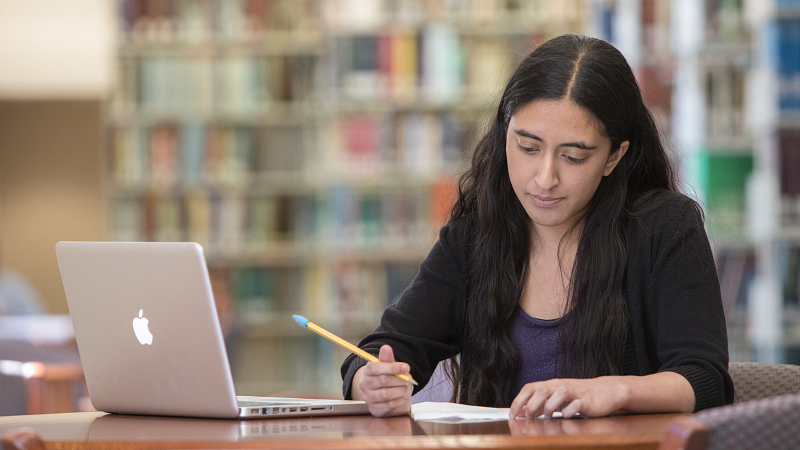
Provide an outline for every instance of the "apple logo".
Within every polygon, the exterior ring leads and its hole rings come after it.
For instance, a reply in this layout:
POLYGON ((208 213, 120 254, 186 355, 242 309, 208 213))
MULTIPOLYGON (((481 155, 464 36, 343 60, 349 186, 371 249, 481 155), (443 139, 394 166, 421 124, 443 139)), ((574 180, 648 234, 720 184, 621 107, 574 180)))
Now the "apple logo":
POLYGON ((143 311, 141 308, 139 312, 139 317, 133 319, 133 326, 134 332, 140 344, 145 345, 152 345, 153 337, 151 333, 148 328, 149 320, 143 317, 143 311))

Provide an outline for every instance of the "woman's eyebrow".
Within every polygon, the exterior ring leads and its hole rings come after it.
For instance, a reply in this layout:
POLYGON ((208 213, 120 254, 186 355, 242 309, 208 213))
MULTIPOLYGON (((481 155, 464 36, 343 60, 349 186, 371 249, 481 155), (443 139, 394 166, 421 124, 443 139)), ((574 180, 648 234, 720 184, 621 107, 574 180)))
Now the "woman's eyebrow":
MULTIPOLYGON (((560 144, 559 146, 564 147, 574 147, 579 149, 588 150, 593 150, 598 148, 598 146, 590 146, 582 141, 577 141, 575 142, 568 142, 560 144)), ((525 137, 536 140, 540 142, 544 143, 543 139, 523 129, 516 129, 512 129, 517 135, 525 137)))

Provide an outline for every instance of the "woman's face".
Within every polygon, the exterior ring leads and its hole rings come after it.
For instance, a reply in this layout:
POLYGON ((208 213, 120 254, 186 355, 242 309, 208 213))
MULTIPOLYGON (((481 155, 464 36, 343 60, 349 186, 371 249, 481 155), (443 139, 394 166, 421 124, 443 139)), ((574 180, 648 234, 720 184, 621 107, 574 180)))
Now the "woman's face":
POLYGON ((570 100, 536 100, 525 106, 512 116, 507 131, 506 151, 510 181, 516 194, 532 221, 536 232, 544 232, 546 228, 563 234, 582 214, 597 189, 602 177, 609 175, 627 150, 629 141, 623 142, 617 152, 610 153, 610 139, 602 134, 598 128, 598 122, 592 113, 580 107, 570 100))

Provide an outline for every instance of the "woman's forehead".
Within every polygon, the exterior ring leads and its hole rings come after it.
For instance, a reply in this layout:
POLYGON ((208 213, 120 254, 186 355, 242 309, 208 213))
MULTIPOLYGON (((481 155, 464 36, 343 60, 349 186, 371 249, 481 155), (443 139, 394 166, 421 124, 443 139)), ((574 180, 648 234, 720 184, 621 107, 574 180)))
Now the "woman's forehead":
POLYGON ((510 131, 524 130, 529 133, 533 133, 541 137, 540 134, 554 135, 567 134, 579 134, 587 138, 594 136, 605 137, 601 124, 593 113, 568 99, 561 100, 539 100, 531 102, 522 107, 513 114, 509 123, 510 131))

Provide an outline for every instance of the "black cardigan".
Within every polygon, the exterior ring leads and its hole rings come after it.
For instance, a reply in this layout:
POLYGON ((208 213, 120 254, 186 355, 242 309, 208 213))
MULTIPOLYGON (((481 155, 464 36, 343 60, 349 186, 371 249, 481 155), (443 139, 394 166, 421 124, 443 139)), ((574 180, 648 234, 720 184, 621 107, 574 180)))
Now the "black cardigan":
MULTIPOLYGON (((696 410, 732 403, 734 394, 732 381, 728 373, 728 350, 726 324, 721 301, 719 283, 710 246, 703 227, 702 217, 688 198, 676 196, 642 217, 628 219, 625 227, 628 251, 628 258, 623 287, 629 310, 629 327, 623 371, 627 375, 644 375, 667 371, 679 373, 689 381, 694 390, 696 410)), ((420 267, 419 273, 397 302, 385 310, 379 327, 358 345, 376 356, 382 344, 392 345, 396 360, 409 363, 413 377, 420 383, 414 393, 426 386, 438 362, 460 353, 461 366, 468 369, 471 358, 462 328, 468 295, 468 265, 473 219, 466 217, 451 222, 441 229, 438 241, 420 267)), ((366 361, 351 354, 341 366, 344 398, 350 399, 353 375, 366 361)), ((462 376, 469 377, 470 370, 463 370, 462 376)))

